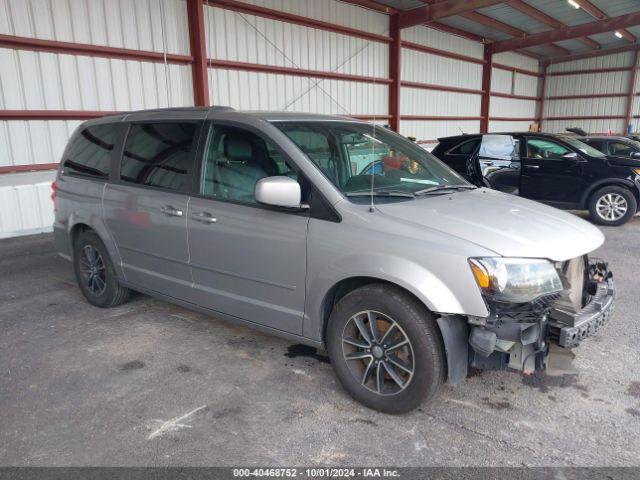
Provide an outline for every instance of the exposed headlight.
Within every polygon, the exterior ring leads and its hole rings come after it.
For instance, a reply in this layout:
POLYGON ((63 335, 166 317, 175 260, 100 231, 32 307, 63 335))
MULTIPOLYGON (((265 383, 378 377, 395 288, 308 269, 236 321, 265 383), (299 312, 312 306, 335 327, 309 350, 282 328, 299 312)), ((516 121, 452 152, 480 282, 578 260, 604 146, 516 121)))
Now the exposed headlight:
POLYGON ((553 264, 547 260, 537 259, 490 257, 470 258, 469 262, 475 278, 484 296, 494 301, 512 303, 524 303, 529 302, 541 296, 561 291, 563 287, 561 280, 553 264))

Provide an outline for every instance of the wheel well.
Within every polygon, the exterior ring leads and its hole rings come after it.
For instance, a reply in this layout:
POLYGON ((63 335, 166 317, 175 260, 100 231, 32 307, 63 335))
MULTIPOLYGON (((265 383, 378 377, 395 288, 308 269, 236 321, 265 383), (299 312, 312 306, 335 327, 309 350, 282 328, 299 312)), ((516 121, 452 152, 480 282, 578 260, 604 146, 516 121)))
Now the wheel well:
POLYGON ((597 185, 590 190, 586 196, 584 202, 585 207, 588 209, 592 198, 596 192, 606 187, 611 187, 611 186, 623 188, 629 191, 634 197, 639 204, 640 202, 640 195, 637 189, 632 188, 627 184, 623 182, 607 181, 608 182, 597 185))
POLYGON ((72 227, 70 234, 71 242, 72 247, 74 247, 76 241, 80 234, 85 232, 88 231, 93 231, 93 229, 87 225, 82 223, 78 223, 72 227))
POLYGON ((325 296, 322 306, 322 340, 326 345, 326 332, 329 318, 335 305, 346 295, 355 290, 366 285, 377 283, 386 284, 402 290, 410 295, 427 308, 421 300, 408 290, 394 283, 374 277, 352 277, 342 280, 334 285, 325 296))

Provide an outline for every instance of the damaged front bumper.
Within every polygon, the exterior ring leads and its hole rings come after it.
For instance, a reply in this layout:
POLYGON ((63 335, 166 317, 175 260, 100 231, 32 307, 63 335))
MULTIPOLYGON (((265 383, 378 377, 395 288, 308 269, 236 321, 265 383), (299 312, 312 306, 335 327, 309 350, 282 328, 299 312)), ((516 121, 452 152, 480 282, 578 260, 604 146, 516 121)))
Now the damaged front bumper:
POLYGON ((615 290, 611 273, 604 262, 581 257, 559 265, 565 284, 565 290, 558 294, 549 296, 524 305, 491 305, 491 315, 486 318, 468 318, 469 328, 469 365, 480 369, 511 369, 529 373, 546 368, 551 343, 567 349, 578 346, 582 340, 596 333, 609 319, 615 299, 615 290))

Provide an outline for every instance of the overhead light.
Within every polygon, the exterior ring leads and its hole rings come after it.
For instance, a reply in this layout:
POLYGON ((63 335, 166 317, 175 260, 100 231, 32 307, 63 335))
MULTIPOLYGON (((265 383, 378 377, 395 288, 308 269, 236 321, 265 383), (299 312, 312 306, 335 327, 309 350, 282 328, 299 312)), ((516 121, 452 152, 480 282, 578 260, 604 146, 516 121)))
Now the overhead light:
POLYGON ((623 38, 623 36, 621 32, 619 31, 615 31, 615 33, 614 33, 616 37, 621 38, 619 39, 623 38))
POLYGON ((580 6, 576 0, 567 0, 567 1, 570 5, 576 9, 579 9, 580 7, 580 6))

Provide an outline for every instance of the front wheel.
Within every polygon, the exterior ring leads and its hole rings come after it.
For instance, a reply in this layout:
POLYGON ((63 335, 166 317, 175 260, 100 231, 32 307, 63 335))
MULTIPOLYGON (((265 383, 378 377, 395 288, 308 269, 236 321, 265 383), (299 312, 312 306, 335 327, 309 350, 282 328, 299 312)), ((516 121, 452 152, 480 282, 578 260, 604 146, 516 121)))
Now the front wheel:
POLYGON ((405 413, 417 407, 421 402, 431 399, 437 392, 444 379, 445 359, 441 338, 433 317, 421 303, 402 289, 384 284, 372 284, 360 288, 349 293, 338 302, 330 317, 327 332, 327 345, 332 364, 342 385, 353 398, 371 408, 387 413, 405 413))
POLYGON ((623 187, 612 185, 601 188, 592 195, 589 204, 589 209, 592 219, 599 224, 609 226, 618 226, 623 224, 630 220, 636 212, 637 208, 637 202, 632 192, 623 187))

